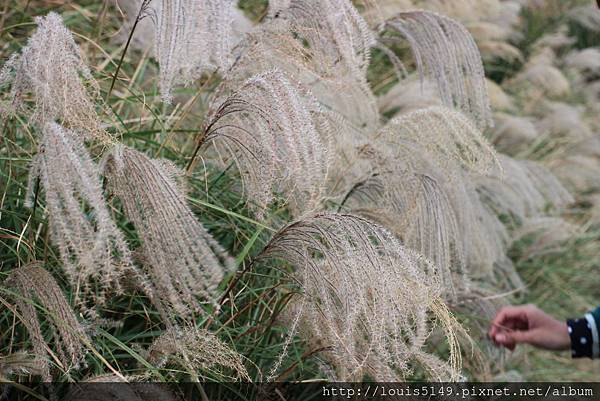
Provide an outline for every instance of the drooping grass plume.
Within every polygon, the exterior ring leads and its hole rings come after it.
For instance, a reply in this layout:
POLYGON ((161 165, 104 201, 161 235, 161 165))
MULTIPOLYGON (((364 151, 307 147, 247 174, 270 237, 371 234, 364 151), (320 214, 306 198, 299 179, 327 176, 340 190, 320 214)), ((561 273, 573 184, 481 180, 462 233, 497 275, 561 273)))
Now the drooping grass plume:
POLYGON ((493 269, 493 263, 502 257, 505 245, 504 230, 495 221, 478 198, 467 174, 486 174, 492 171, 499 173, 499 165, 496 153, 481 134, 466 117, 455 111, 441 107, 431 107, 405 114, 392 120, 374 136, 371 143, 359 147, 357 157, 370 160, 371 166, 367 178, 360 181, 346 195, 345 204, 351 210, 370 217, 390 228, 408 246, 422 253, 437 265, 446 296, 452 298, 469 286, 468 279, 471 274, 482 270, 490 274, 493 269))
POLYGON ((86 345, 90 341, 71 309, 61 290, 50 273, 43 268, 41 264, 35 262, 25 266, 15 268, 4 282, 4 286, 9 288, 15 292, 14 300, 19 312, 18 317, 27 330, 39 368, 43 372, 42 377, 44 381, 51 381, 50 361, 60 366, 63 371, 73 368, 77 368, 84 362, 86 345), (48 325, 53 334, 53 340, 47 340, 42 331, 42 319, 48 325))
POLYGON ((160 75, 159 86, 163 101, 170 103, 172 99, 172 90, 174 86, 182 84, 186 85, 191 83, 204 73, 219 70, 226 71, 232 61, 231 54, 232 11, 235 4, 232 0, 154 0, 150 5, 149 13, 155 25, 155 53, 160 65, 160 75))
POLYGON ((290 25, 291 31, 296 32, 300 40, 304 40, 313 55, 320 58, 312 61, 315 65, 321 65, 321 68, 332 66, 337 69, 336 64, 341 64, 361 80, 365 79, 370 56, 370 49, 375 43, 374 34, 352 3, 347 0, 332 0, 324 2, 312 0, 292 0, 281 2, 268 10, 273 18, 283 19, 290 25))
POLYGON ((475 126, 461 113, 445 107, 434 106, 414 111, 393 119, 374 136, 376 141, 398 142, 407 141, 418 144, 427 151, 437 155, 439 159, 446 159, 456 162, 466 169, 479 174, 487 174, 494 171, 498 172, 500 166, 496 152, 475 126))
POLYGON ((107 180, 107 188, 120 199, 126 216, 134 225, 141 241, 142 261, 148 267, 151 284, 156 290, 156 296, 174 308, 179 313, 186 316, 199 307, 199 296, 204 301, 212 301, 215 290, 222 278, 225 271, 233 267, 233 260, 226 252, 198 221, 188 206, 179 180, 183 180, 182 171, 175 177, 172 163, 168 169, 161 161, 153 160, 142 153, 128 147, 119 145, 106 156, 102 167, 107 180))
POLYGON ((353 5, 347 0, 339 0, 324 2, 313 0, 293 0, 271 4, 269 19, 247 37, 245 49, 228 76, 237 75, 246 78, 257 73, 276 68, 297 79, 310 89, 313 94, 323 106, 346 119, 356 126, 368 131, 377 127, 379 119, 374 98, 366 78, 366 74, 370 59, 370 48, 376 44, 374 35, 353 5))
MULTIPOLYGON (((487 92, 483 67, 479 51, 472 37, 463 25, 447 17, 428 11, 410 11, 401 13, 385 22, 380 29, 399 33, 408 41, 413 52, 417 66, 421 75, 430 78, 435 81, 444 104, 450 107, 454 106, 471 115, 481 129, 492 124, 491 113, 487 92)), ((388 34, 386 38, 394 38, 388 34)))
POLYGON ((148 350, 148 361, 157 367, 176 366, 184 369, 192 376, 192 380, 198 380, 205 374, 217 375, 222 380, 232 381, 245 380, 250 380, 241 355, 233 350, 212 333, 206 330, 190 327, 183 328, 173 327, 166 331, 154 341, 148 350))
POLYGON ((457 292, 466 287, 468 278, 466 257, 457 216, 443 182, 446 177, 440 176, 436 177, 432 171, 427 172, 428 165, 422 160, 405 160, 383 159, 383 155, 370 154, 365 157, 377 157, 376 166, 370 177, 354 186, 346 199, 345 206, 355 213, 366 216, 386 226, 400 238, 406 246, 416 250, 426 256, 439 267, 439 275, 446 298, 454 298, 457 292))
POLYGON ((121 292, 120 280, 125 272, 133 268, 129 250, 122 234, 113 221, 105 202, 98 166, 93 162, 78 134, 52 122, 45 125, 41 140, 39 152, 35 157, 30 171, 29 198, 31 200, 37 178, 44 189, 52 242, 58 247, 65 272, 74 290, 76 301, 85 307, 85 298, 91 298, 94 304, 104 304, 107 291, 117 293, 121 292))
POLYGON ((83 58, 82 54, 71 33, 64 25, 62 19, 58 14, 52 12, 44 17, 36 17, 37 30, 29 39, 26 46, 22 48, 20 53, 14 53, 0 72, 0 86, 9 86, 8 97, 0 106, 0 116, 23 112, 30 114, 29 119, 41 128, 49 121, 58 121, 69 129, 75 130, 87 139, 104 139, 106 135, 101 126, 93 100, 98 98, 99 88, 83 58), (33 105, 29 107, 28 96, 32 97, 33 105))
POLYGON ((459 328, 440 299, 441 290, 436 267, 419 254, 402 246, 392 234, 382 227, 363 218, 349 214, 319 213, 294 222, 281 229, 271 240, 257 259, 273 258, 286 261, 296 269, 295 275, 303 290, 301 305, 297 310, 299 314, 299 333, 316 349, 325 348, 324 356, 331 365, 331 379, 343 381, 360 380, 367 376, 377 381, 398 381, 411 371, 415 364, 420 364, 432 379, 457 380, 460 361, 456 332, 459 328), (449 361, 444 361, 423 349, 432 330, 431 319, 435 320, 444 331, 449 347, 449 361))
POLYGON ((245 188, 257 215, 261 216, 272 201, 274 192, 281 193, 296 214, 316 208, 321 200, 329 166, 329 154, 332 138, 332 128, 324 110, 306 89, 294 83, 278 70, 271 70, 252 77, 224 99, 218 97, 210 105, 203 134, 199 139, 198 149, 204 145, 213 142, 228 160, 232 160, 239 169, 245 188))

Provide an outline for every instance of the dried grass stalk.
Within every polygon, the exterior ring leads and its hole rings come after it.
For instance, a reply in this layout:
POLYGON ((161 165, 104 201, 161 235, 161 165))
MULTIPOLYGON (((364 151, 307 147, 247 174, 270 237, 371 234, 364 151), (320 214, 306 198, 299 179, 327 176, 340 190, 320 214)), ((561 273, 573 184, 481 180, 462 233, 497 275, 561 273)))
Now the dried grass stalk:
POLYGON ((49 217, 49 227, 52 241, 58 246, 65 271, 74 290, 77 302, 82 302, 86 296, 91 296, 96 304, 104 304, 107 291, 121 292, 120 280, 125 272, 133 268, 129 250, 122 234, 112 220, 103 195, 98 166, 92 161, 78 134, 66 129, 55 123, 47 123, 44 129, 39 152, 35 159, 30 172, 29 199, 37 176, 45 190, 46 204, 49 217))
POLYGON ((445 105, 450 106, 455 106, 472 116, 480 128, 493 125, 484 72, 480 54, 475 41, 463 25, 447 17, 428 11, 418 10, 400 13, 383 24, 380 30, 389 30, 397 32, 404 36, 409 43, 414 55, 417 66, 422 76, 426 76, 436 81, 440 95, 445 105))
POLYGON ((173 166, 166 170, 163 163, 149 158, 136 150, 123 146, 117 146, 104 160, 104 170, 109 190, 121 199, 126 217, 132 221, 141 240, 141 251, 150 270, 150 278, 159 298, 173 306, 177 312, 186 316, 199 308, 198 296, 206 300, 212 300, 216 288, 223 276, 224 270, 233 269, 234 261, 198 221, 186 203, 185 196, 177 179, 183 179, 181 170, 179 177, 174 177, 173 166))
POLYGON ((32 263, 26 266, 14 269, 3 284, 15 291, 14 301, 20 313, 19 317, 27 329, 33 348, 33 352, 38 359, 39 369, 43 372, 42 376, 45 381, 51 381, 49 358, 53 359, 65 371, 71 368, 77 369, 84 362, 86 345, 91 343, 78 321, 54 278, 38 263, 32 263), (41 315, 55 338, 50 342, 46 340, 42 330, 41 315))
POLYGON ((49 121, 59 121, 68 128, 77 131, 87 139, 106 139, 107 135, 101 127, 94 102, 99 98, 99 88, 83 58, 82 54, 71 33, 66 27, 58 14, 51 12, 47 16, 34 18, 38 27, 19 54, 13 54, 0 73, 0 86, 10 85, 7 104, 0 104, 0 115, 21 112, 31 112, 30 120, 42 127, 49 121), (30 111, 26 102, 28 94, 32 96, 34 105, 30 111))
POLYGON ((300 333, 316 348, 327 347, 326 358, 333 365, 333 380, 348 381, 360 380, 367 376, 378 381, 399 381, 412 371, 412 363, 418 363, 436 380, 457 380, 461 361, 456 334, 460 329, 440 299, 441 290, 436 267, 419 254, 402 246, 394 236, 382 227, 360 217, 347 214, 322 213, 309 216, 286 226, 275 235, 258 258, 282 259, 293 265, 304 292, 300 316, 300 333), (432 329, 432 317, 444 330, 450 351, 449 361, 443 361, 423 349, 432 329))

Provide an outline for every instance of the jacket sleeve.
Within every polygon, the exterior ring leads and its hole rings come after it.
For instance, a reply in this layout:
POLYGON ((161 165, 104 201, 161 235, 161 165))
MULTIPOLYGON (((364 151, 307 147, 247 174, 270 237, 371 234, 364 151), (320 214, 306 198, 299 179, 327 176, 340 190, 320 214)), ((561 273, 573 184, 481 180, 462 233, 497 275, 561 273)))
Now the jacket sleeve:
POLYGON ((579 358, 583 357, 596 358, 600 358, 600 342, 598 329, 600 328, 600 306, 594 310, 584 315, 584 317, 577 319, 571 319, 567 320, 568 330, 571 342, 571 350, 573 358, 579 358))

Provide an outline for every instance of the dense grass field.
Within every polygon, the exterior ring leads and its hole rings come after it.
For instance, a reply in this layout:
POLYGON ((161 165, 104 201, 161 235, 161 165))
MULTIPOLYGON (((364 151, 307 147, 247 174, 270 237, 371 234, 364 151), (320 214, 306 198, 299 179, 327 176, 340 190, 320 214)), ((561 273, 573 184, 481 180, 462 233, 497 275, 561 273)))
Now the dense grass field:
MULTIPOLYGON (((192 214, 233 259, 233 269, 225 271, 212 302, 201 302, 189 317, 173 317, 169 322, 148 294, 126 277, 121 294, 109 292, 107 301, 92 314, 76 302, 80 289, 68 278, 57 244, 53 243, 45 192, 39 178, 27 184, 32 160, 39 150, 42 136, 30 113, 34 98, 26 93, 24 110, 0 116, 0 282, 8 280, 12 272, 39 260, 61 288, 85 334, 83 363, 70 366, 61 363, 59 339, 49 306, 7 284, 0 285, 0 380, 40 379, 40 369, 21 305, 30 305, 40 318, 41 336, 45 338, 52 380, 62 382, 80 381, 103 375, 137 381, 178 381, 185 380, 228 381, 241 378, 256 381, 302 381, 337 378, 328 351, 337 345, 323 342, 304 327, 296 327, 305 289, 292 262, 283 258, 262 258, 265 248, 279 231, 298 217, 284 196, 276 197, 261 217, 241 182, 237 164, 227 159, 222 164, 217 149, 196 151, 206 123, 214 93, 225 78, 218 73, 205 74, 186 87, 175 86, 171 105, 161 101, 160 68, 149 38, 138 35, 126 46, 131 26, 113 1, 6 0, 0 7, 0 65, 22 49, 36 29, 35 17, 57 12, 72 34, 99 87, 94 102, 103 129, 114 142, 86 141, 91 160, 99 164, 116 142, 133 148, 153 159, 168 159, 184 172, 183 193, 192 214), (153 344, 167 330, 195 333, 186 353, 176 352, 164 360, 153 355, 153 344), (26 207, 28 184, 33 198, 32 207, 26 207)), ((504 252, 522 284, 510 286, 498 284, 505 278, 497 264, 493 276, 473 275, 473 291, 462 297, 445 299, 445 304, 465 332, 461 335, 462 373, 468 380, 569 381, 596 380, 600 375, 597 362, 571 359, 569 352, 551 353, 520 346, 514 353, 497 349, 486 337, 488 323, 496 309, 503 304, 532 303, 560 319, 578 316, 600 304, 600 142, 600 122, 600 16, 582 17, 576 11, 591 2, 573 0, 488 2, 495 7, 468 7, 470 1, 415 0, 413 6, 443 13, 463 23, 481 49, 495 124, 482 132, 499 153, 521 160, 536 161, 555 174, 573 198, 567 205, 555 206, 551 198, 538 214, 527 221, 499 207, 495 211, 509 234, 504 252), (521 2, 511 26, 502 26, 501 14, 521 2), (589 59, 575 57, 584 49, 596 49, 589 59), (468 306, 480 302, 483 309, 468 306)), ((413 59, 406 43, 396 43, 389 47, 405 65, 408 73, 400 81, 390 57, 379 49, 373 49, 365 76, 379 108, 381 126, 414 108, 438 104, 426 89, 416 90, 413 59)), ((101 182, 112 220, 123 234, 136 266, 147 263, 138 229, 125 214, 122 200, 110 192, 106 177, 101 182)), ((264 24, 268 20, 267 1, 241 0, 238 6, 246 24, 264 24)), ((440 328, 432 328, 423 351, 446 360, 451 351, 440 328)), ((321 201, 322 211, 355 212, 345 198, 330 196, 321 201)), ((426 368, 410 361, 405 380, 432 379, 426 368)), ((411 2, 381 2, 382 10, 401 9, 411 2)), ((367 16, 371 1, 355 5, 367 16)), ((506 168, 504 182, 519 181, 506 168)), ((3 103, 8 100, 8 85, 0 88, 3 103)), ((102 285, 96 282, 89 291, 100 293, 102 285)), ((81 205, 89 217, 94 215, 89 205, 81 205)), ((337 166, 330 176, 345 176, 337 166)), ((94 310, 93 296, 83 303, 94 310)))

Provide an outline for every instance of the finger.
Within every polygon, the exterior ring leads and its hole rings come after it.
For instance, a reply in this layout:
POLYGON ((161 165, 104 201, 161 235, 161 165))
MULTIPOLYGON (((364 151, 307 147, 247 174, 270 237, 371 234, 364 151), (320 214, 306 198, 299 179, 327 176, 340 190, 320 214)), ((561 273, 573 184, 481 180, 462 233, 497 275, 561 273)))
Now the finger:
POLYGON ((489 334, 492 338, 500 332, 507 328, 514 329, 524 325, 521 320, 526 319, 525 306, 507 306, 500 309, 491 323, 489 331, 489 334))
POLYGON ((529 330, 527 331, 520 331, 504 332, 496 335, 496 341, 500 344, 511 350, 513 350, 517 344, 522 343, 531 343, 535 335, 535 332, 529 330))
POLYGON ((510 336, 507 335, 507 333, 500 333, 495 336, 495 340, 498 345, 503 346, 511 350, 511 351, 514 350, 516 344, 515 343, 510 336))
POLYGON ((514 320, 522 322, 523 321, 527 322, 526 306, 506 306, 501 309, 492 322, 492 326, 504 326, 506 322, 514 320))

